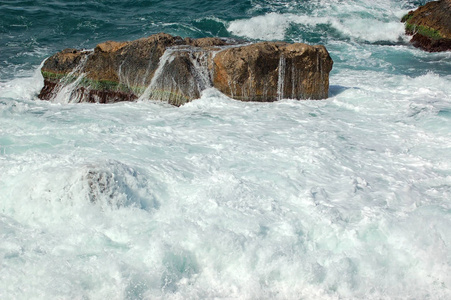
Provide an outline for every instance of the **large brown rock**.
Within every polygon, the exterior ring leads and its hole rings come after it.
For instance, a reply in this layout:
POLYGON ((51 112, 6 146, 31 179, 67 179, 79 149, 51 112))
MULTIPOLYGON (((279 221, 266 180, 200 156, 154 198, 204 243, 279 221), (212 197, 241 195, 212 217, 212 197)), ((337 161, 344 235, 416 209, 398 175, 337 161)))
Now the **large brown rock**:
POLYGON ((199 97, 203 89, 215 87, 225 94, 235 99, 249 101, 273 101, 283 98, 306 99, 322 99, 328 97, 328 78, 333 62, 324 46, 310 46, 303 44, 292 44, 277 42, 268 42, 249 45, 241 45, 218 38, 184 39, 161 33, 149 37, 129 42, 107 42, 97 45, 93 51, 66 49, 54 55, 46 60, 41 71, 44 78, 44 86, 39 96, 43 100, 108 103, 120 101, 132 101, 139 98, 161 100, 178 106, 199 97))
POLYGON ((414 11, 411 11, 403 17, 402 22, 405 22, 406 33, 413 36, 410 42, 416 47, 418 47, 430 52, 448 51, 451 50, 451 0, 443 0, 439 1, 432 1, 414 11))

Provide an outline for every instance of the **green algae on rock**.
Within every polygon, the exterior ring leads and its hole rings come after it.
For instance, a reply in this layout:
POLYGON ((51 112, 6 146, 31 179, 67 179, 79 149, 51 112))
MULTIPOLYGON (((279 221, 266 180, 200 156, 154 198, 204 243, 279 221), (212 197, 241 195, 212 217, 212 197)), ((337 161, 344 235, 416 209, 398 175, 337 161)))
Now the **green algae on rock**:
POLYGON ((401 21, 405 23, 406 34, 413 36, 411 42, 414 46, 430 52, 434 52, 447 51, 451 50, 451 0, 442 0, 438 1, 432 1, 414 11, 411 11, 403 17, 401 21))

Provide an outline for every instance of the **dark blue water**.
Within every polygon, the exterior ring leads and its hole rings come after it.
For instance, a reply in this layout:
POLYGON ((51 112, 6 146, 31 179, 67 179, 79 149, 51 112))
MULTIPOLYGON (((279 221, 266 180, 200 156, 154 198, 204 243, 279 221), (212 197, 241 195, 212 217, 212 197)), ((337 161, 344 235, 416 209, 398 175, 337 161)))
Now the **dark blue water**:
MULTIPOLYGON (((36 66, 46 57, 66 47, 77 48, 93 48, 97 44, 106 40, 131 40, 161 32, 182 36, 197 37, 215 36, 226 37, 234 36, 244 38, 227 30, 230 22, 271 13, 317 16, 327 18, 318 24, 311 25, 293 22, 278 39, 289 41, 297 41, 301 37, 304 42, 327 44, 335 40, 353 41, 355 36, 350 35, 333 25, 327 17, 357 18, 366 20, 397 21, 390 8, 405 11, 427 1, 402 1, 389 8, 385 2, 375 8, 380 15, 372 15, 371 3, 360 1, 345 1, 341 3, 352 6, 355 2, 356 11, 335 12, 332 6, 341 4, 326 4, 320 1, 11 1, 5 0, 0 3, 0 43, 2 47, 0 55, 0 80, 11 79, 22 70, 28 70, 36 66)), ((382 38, 370 42, 387 42, 391 44, 399 42, 394 38, 389 36, 386 41, 382 38)), ((263 34, 259 39, 265 39, 263 34)), ((367 42, 363 36, 362 42, 367 42)), ((386 30, 382 26, 379 30, 386 30)), ((249 39, 249 35, 243 37, 249 39)))

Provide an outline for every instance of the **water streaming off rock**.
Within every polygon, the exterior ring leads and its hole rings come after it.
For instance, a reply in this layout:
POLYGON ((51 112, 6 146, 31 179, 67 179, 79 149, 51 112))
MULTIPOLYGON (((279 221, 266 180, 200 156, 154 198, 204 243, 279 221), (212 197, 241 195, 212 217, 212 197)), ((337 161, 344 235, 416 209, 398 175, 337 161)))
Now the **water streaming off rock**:
POLYGON ((199 98, 202 91, 212 87, 212 75, 213 69, 211 59, 215 51, 205 51, 183 47, 166 50, 160 59, 158 67, 155 72, 150 83, 140 97, 139 100, 147 100, 149 99, 162 101, 177 105, 183 104, 191 99, 199 98))

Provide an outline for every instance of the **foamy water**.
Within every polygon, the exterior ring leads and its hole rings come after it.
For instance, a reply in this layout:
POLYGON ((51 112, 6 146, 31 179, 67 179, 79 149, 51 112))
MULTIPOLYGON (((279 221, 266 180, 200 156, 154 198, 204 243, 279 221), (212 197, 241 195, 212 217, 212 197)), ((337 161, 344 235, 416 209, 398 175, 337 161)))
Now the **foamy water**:
POLYGON ((282 13, 276 12, 272 12, 256 16, 249 19, 242 19, 231 22, 228 26, 228 30, 234 34, 254 39, 269 40, 279 40, 284 39, 287 35, 294 40, 303 41, 313 32, 321 32, 328 27, 327 34, 358 41, 373 42, 396 42, 405 39, 404 32, 404 26, 399 21, 406 11, 400 2, 384 1, 375 2, 357 1, 346 1, 338 5, 335 3, 326 3, 316 4, 312 1, 313 10, 305 13, 299 13, 296 9, 296 4, 292 7, 288 4, 287 12, 282 13), (293 26, 301 28, 293 34, 290 34, 290 29, 293 30, 293 26), (297 11, 293 14, 291 11, 297 11))
MULTIPOLYGON (((245 103, 230 99, 213 89, 206 89, 199 99, 178 108, 156 101, 144 101, 104 105, 51 103, 37 100, 36 95, 43 83, 37 66, 0 82, 0 299, 213 299, 446 299, 451 297, 451 204, 451 81, 449 53, 434 54, 424 53, 405 44, 396 19, 405 9, 395 2, 336 1, 326 4, 314 1, 316 14, 309 16, 290 7, 228 22, 228 28, 233 34, 248 38, 275 39, 289 35, 296 20, 308 19, 311 24, 334 24, 334 19, 351 30, 342 30, 326 44, 335 63, 331 76, 330 99, 323 101, 298 101, 287 99, 272 103, 245 103), (360 26, 368 17, 359 5, 369 9, 376 22, 387 22, 385 36, 367 35, 373 29, 360 26), (356 20, 344 19, 345 14, 353 15, 356 20), (266 30, 262 24, 274 24, 266 30)), ((280 7, 279 3, 260 2, 253 8, 280 7)))

